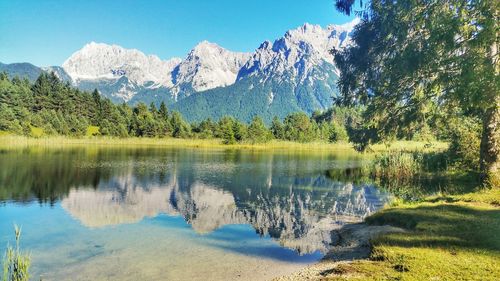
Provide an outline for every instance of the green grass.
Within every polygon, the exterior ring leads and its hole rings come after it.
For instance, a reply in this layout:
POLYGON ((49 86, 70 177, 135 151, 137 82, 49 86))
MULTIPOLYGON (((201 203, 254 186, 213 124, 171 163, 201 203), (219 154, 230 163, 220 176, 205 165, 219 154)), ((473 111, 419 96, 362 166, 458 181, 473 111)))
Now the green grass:
POLYGON ((44 130, 41 128, 36 127, 32 126, 30 126, 30 134, 32 137, 39 138, 43 136, 44 134, 44 130))
POLYGON ((499 203, 500 195, 499 189, 492 189, 464 195, 437 197, 431 197, 419 203, 401 203, 397 206, 385 209, 365 219, 369 224, 382 225, 387 224, 404 228, 408 232, 384 235, 372 241, 373 248, 370 259, 339 265, 334 275, 328 276, 327 280, 500 280, 500 207, 499 203))
MULTIPOLYGON (((311 142, 305 143, 277 140, 272 140, 266 143, 259 143, 255 144, 247 143, 238 143, 230 145, 223 144, 222 139, 189 139, 167 138, 140 138, 136 137, 126 138, 108 137, 102 136, 88 137, 44 136, 35 138, 8 134, 0 134, 0 147, 39 146, 85 145, 133 146, 157 146, 180 147, 216 148, 243 149, 283 149, 313 151, 347 151, 355 153, 355 151, 352 144, 343 142, 336 143, 320 142, 311 142)), ((435 151, 447 147, 447 143, 437 142, 430 143, 409 141, 397 141, 392 144, 374 145, 373 152, 396 151, 435 151)), ((89 127, 90 133, 95 133, 97 127, 93 128, 89 127)), ((364 153, 366 157, 370 158, 375 153, 364 153)))
POLYGON ((38 146, 46 146, 55 147, 71 145, 92 145, 115 146, 154 146, 177 147, 208 148, 241 149, 278 149, 300 150, 311 151, 337 151, 341 150, 346 152, 355 153, 351 144, 347 143, 335 143, 317 142, 303 143, 275 140, 265 143, 254 144, 246 143, 240 143, 229 145, 223 144, 222 140, 218 139, 189 139, 167 138, 123 138, 101 137, 89 137, 75 138, 60 136, 55 136, 35 138, 9 135, 0 136, 0 147, 9 148, 7 147, 38 146))
POLYGON ((496 188, 492 189, 482 190, 474 193, 470 193, 462 195, 453 196, 452 198, 466 202, 479 203, 485 203, 493 205, 500 207, 500 188, 496 188))
POLYGON ((421 157, 416 156, 412 153, 400 152, 393 152, 389 153, 385 153, 376 156, 373 166, 372 173, 375 178, 384 179, 391 181, 397 180, 408 181, 415 177, 421 170, 421 157))
POLYGON ((91 137, 97 135, 101 134, 100 133, 100 128, 97 126, 88 126, 86 130, 86 135, 87 137, 91 137))
POLYGON ((372 152, 392 152, 396 151, 407 152, 413 152, 418 151, 422 152, 433 151, 442 151, 447 149, 449 145, 445 142, 433 141, 434 142, 414 141, 391 141, 393 142, 373 144, 369 146, 368 150, 372 152))

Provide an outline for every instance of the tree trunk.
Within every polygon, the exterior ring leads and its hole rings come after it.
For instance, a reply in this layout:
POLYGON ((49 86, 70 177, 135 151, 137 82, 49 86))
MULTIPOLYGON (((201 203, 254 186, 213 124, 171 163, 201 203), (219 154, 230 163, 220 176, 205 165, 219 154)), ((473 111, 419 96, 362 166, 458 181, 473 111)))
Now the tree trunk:
POLYGON ((500 187, 500 97, 497 96, 493 106, 486 110, 483 120, 483 130, 480 148, 480 165, 481 177, 483 184, 498 188, 500 187))

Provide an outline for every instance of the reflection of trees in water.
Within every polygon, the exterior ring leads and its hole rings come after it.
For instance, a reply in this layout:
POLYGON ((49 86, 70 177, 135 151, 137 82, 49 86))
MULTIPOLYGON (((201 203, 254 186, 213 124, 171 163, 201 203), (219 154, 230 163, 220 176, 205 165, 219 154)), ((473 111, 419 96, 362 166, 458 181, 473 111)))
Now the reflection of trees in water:
POLYGON ((427 196, 438 193, 451 194, 459 194, 471 189, 472 187, 477 186, 477 176, 472 173, 463 173, 459 175, 448 176, 448 174, 422 175, 411 179, 387 178, 375 178, 370 169, 370 165, 366 164, 352 167, 328 169, 325 173, 326 177, 333 181, 342 182, 351 182, 360 185, 374 182, 382 190, 387 191, 400 198, 411 201, 415 201, 427 196))
POLYGON ((80 186, 95 186, 98 182, 111 176, 111 171, 99 169, 80 169, 73 164, 79 159, 86 159, 93 156, 88 154, 88 152, 78 149, 68 149, 63 152, 47 153, 47 151, 42 149, 24 149, 26 150, 6 151, 2 151, 0 157, 0 200, 12 200, 26 202, 37 200, 41 203, 48 203, 53 204, 68 194, 70 188, 80 186))
POLYGON ((97 188, 100 182, 108 180, 113 176, 133 174, 136 178, 150 181, 156 178, 161 180, 167 170, 157 159, 153 158, 155 150, 149 149, 137 150, 121 149, 73 148, 59 149, 28 148, 20 150, 0 150, 0 201, 11 200, 22 202, 29 202, 35 200, 40 202, 53 204, 66 196, 72 188, 78 188, 83 186, 87 188, 97 188))
POLYGON ((305 173, 311 173, 310 164, 332 159, 331 158, 306 155, 271 155, 267 153, 256 153, 231 150, 220 152, 209 152, 201 150, 195 152, 191 150, 175 150, 151 148, 138 149, 108 148, 102 149, 89 147, 80 148, 51 149, 31 147, 26 149, 10 150, 0 150, 0 200, 30 201, 37 200, 41 203, 53 203, 67 195, 71 188, 80 186, 97 187, 100 181, 109 180, 111 176, 124 175, 132 173, 137 180, 143 180, 148 183, 152 181, 162 182, 170 174, 174 164, 178 168, 189 169, 191 164, 195 163, 201 167, 194 172, 198 174, 210 174, 217 173, 220 180, 232 181, 231 174, 226 172, 236 165, 240 165, 254 173, 262 173, 269 168, 269 163, 288 168, 282 170, 293 176, 305 173))
POLYGON ((137 222, 146 217, 153 217, 160 213, 182 216, 198 233, 208 233, 226 224, 251 224, 259 235, 268 235, 279 241, 281 245, 305 253, 327 249, 332 240, 330 232, 347 222, 357 221, 384 204, 380 194, 370 186, 356 186, 328 179, 324 174, 323 166, 327 166, 330 158, 231 152, 227 153, 202 153, 183 150, 152 150, 134 151, 123 150, 90 152, 83 150, 59 153, 8 155, 9 165, 12 173, 19 173, 18 180, 37 169, 42 177, 25 179, 18 191, 13 190, 17 183, 0 174, 0 184, 3 198, 28 199, 35 196, 42 202, 52 202, 63 197, 62 206, 83 224, 89 227, 98 227, 106 225, 137 222), (4 194, 4 190, 11 190, 10 194, 4 194))

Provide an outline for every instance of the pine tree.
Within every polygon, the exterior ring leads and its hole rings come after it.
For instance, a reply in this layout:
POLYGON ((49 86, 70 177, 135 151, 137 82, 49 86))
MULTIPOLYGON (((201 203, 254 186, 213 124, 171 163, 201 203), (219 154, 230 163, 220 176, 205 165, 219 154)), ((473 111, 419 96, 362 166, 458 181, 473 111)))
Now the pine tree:
POLYGON ((168 120, 168 110, 164 101, 162 101, 160 105, 159 112, 160 117, 165 121, 168 120))
POLYGON ((253 143, 260 143, 269 141, 271 133, 270 132, 266 127, 263 121, 260 117, 256 116, 257 117, 254 117, 249 127, 248 128, 248 139, 253 143))
POLYGON ((190 129, 189 125, 185 122, 180 113, 176 111, 175 110, 172 114, 171 118, 172 132, 172 136, 176 138, 184 138, 189 136, 190 134, 190 129))
POLYGON ((272 121, 270 129, 274 137, 274 138, 283 140, 285 139, 285 135, 284 126, 277 116, 275 116, 272 121))
POLYGON ((236 139, 234 133, 233 127, 231 123, 226 121, 220 129, 222 134, 223 143, 226 144, 234 144, 236 143, 236 139))

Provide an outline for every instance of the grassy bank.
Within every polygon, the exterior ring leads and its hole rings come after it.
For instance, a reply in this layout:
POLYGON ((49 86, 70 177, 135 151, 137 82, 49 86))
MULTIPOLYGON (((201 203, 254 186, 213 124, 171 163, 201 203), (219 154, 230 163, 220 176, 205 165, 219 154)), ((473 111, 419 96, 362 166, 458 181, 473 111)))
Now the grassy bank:
POLYGON ((385 209, 366 219, 366 223, 374 225, 383 225, 387 224, 404 228, 408 232, 383 235, 372 242, 373 249, 369 260, 356 261, 337 265, 325 279, 330 280, 500 280, 500 188, 462 195, 438 197, 429 197, 418 203, 404 203, 385 209))
POLYGON ((199 148, 205 148, 244 149, 248 148, 255 149, 286 149, 309 150, 346 150, 353 151, 352 145, 348 143, 332 143, 316 142, 304 143, 274 140, 266 143, 259 143, 255 144, 247 143, 241 143, 226 145, 219 139, 190 139, 168 138, 119 138, 103 137, 81 138, 72 138, 59 136, 38 138, 34 138, 19 136, 9 136, 0 136, 0 146, 7 147, 32 146, 51 146, 55 147, 59 146, 76 145, 121 146, 149 146, 172 147, 199 148))
MULTIPOLYGON (((117 146, 155 146, 174 147, 197 148, 249 149, 272 149, 281 150, 279 149, 322 151, 347 151, 354 152, 352 144, 348 143, 307 142, 305 143, 277 140, 272 140, 265 143, 238 143, 229 145, 225 144, 219 139, 190 139, 168 138, 123 138, 101 137, 73 138, 61 136, 55 136, 36 138, 4 134, 0 136, 0 147, 7 147, 38 146, 48 146, 53 147, 73 145, 75 146, 82 145, 117 146)), ((381 152, 384 148, 391 151, 404 149, 405 151, 430 150, 440 149, 447 144, 440 142, 436 142, 429 144, 422 142, 411 142, 400 141, 387 145, 376 145, 374 151, 381 152)))
POLYGON ((391 141, 393 142, 373 144, 369 146, 368 150, 375 153, 400 151, 404 152, 423 151, 442 151, 448 149, 448 143, 444 142, 435 141, 431 142, 417 141, 391 141))

